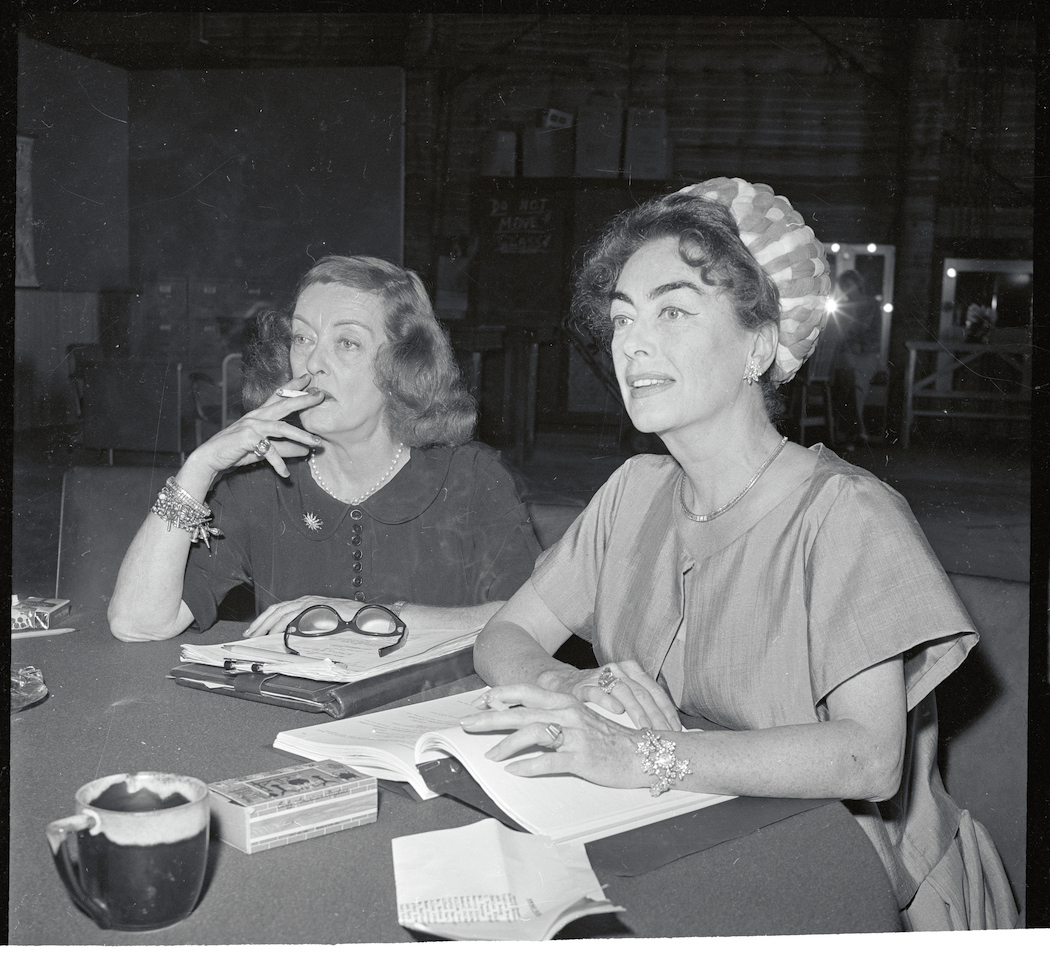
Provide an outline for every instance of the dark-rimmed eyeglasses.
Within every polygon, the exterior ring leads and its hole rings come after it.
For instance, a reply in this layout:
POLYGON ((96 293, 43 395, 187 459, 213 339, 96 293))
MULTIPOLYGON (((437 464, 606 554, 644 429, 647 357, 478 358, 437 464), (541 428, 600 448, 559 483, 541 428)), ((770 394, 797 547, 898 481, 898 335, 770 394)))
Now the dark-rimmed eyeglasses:
POLYGON ((290 654, 312 657, 310 650, 311 640, 331 637, 342 634, 352 634, 371 639, 386 640, 379 647, 378 653, 380 657, 390 654, 403 644, 407 635, 407 626, 395 613, 385 606, 374 604, 365 604, 358 609, 351 621, 345 621, 333 607, 319 603, 305 609, 289 622, 284 631, 284 646, 290 654), (293 647, 293 640, 298 647, 293 647))

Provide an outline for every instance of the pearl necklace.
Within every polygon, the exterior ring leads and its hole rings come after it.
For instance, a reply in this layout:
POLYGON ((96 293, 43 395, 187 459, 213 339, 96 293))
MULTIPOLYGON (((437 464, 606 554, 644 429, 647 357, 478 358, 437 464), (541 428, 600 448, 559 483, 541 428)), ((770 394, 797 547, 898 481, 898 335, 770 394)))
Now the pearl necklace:
MULTIPOLYGON (((400 442, 389 467, 380 479, 359 498, 345 504, 357 505, 367 499, 381 487, 385 484, 399 461, 405 445, 400 442)), ((314 461, 314 454, 311 450, 308 460, 312 475, 320 488, 333 498, 343 502, 327 486, 322 478, 314 461)))
POLYGON ((685 471, 680 475, 678 484, 680 502, 686 517, 695 522, 700 523, 711 521, 727 511, 740 501, 744 496, 756 483, 764 472, 772 463, 789 440, 785 435, 778 445, 739 494, 727 504, 708 514, 700 515, 691 512, 686 504, 684 492, 685 471))

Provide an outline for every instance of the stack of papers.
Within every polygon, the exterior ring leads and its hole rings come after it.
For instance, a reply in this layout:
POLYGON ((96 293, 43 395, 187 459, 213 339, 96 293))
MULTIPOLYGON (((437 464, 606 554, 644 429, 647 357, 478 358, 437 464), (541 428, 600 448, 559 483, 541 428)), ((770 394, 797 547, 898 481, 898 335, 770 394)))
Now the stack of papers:
POLYGON ((398 918, 402 926, 454 940, 548 940, 569 922, 585 915, 623 911, 605 897, 582 845, 555 845, 544 837, 513 831, 491 818, 464 827, 405 836, 392 839, 398 918))
POLYGON ((419 662, 443 657, 472 646, 480 629, 464 633, 456 629, 430 629, 422 632, 412 631, 403 646, 385 657, 378 657, 379 646, 374 640, 351 634, 340 635, 312 642, 315 658, 289 654, 285 649, 281 632, 215 645, 182 644, 180 660, 222 667, 230 660, 238 670, 252 670, 327 681, 352 682, 395 671, 419 662))

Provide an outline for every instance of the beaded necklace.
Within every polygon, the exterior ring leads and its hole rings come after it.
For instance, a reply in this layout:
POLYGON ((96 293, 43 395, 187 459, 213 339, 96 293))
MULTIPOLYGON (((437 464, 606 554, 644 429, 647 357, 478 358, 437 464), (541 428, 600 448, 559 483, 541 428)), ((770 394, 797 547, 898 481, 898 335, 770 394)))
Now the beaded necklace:
POLYGON ((744 496, 757 482, 763 473, 772 463, 789 440, 785 435, 779 444, 739 494, 727 504, 708 514, 699 515, 690 511, 686 504, 684 492, 684 484, 685 472, 681 474, 678 481, 680 503, 686 517, 695 522, 700 523, 711 521, 727 511, 740 501, 744 496))
MULTIPOLYGON (((388 469, 379 480, 360 497, 347 503, 348 504, 356 505, 368 498, 385 484, 399 461, 405 445, 400 442, 388 469)), ((308 460, 312 475, 320 488, 333 498, 343 502, 326 485, 314 461, 314 455, 312 450, 308 458, 308 460)))

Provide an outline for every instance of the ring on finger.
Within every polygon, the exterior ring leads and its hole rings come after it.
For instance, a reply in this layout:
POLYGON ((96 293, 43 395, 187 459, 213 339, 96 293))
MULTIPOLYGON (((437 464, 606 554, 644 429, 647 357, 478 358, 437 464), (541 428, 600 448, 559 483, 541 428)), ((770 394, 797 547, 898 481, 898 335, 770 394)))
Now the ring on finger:
POLYGON ((613 675, 610 668, 606 667, 601 672, 598 679, 598 686, 605 694, 611 694, 613 690, 620 680, 617 676, 613 675))
POLYGON ((561 725, 552 722, 546 726, 545 730, 551 739, 551 748, 557 750, 563 740, 563 729, 561 725))
POLYGON ((261 457, 265 456, 271 447, 272 443, 269 439, 265 437, 256 443, 252 450, 255 454, 261 457))

